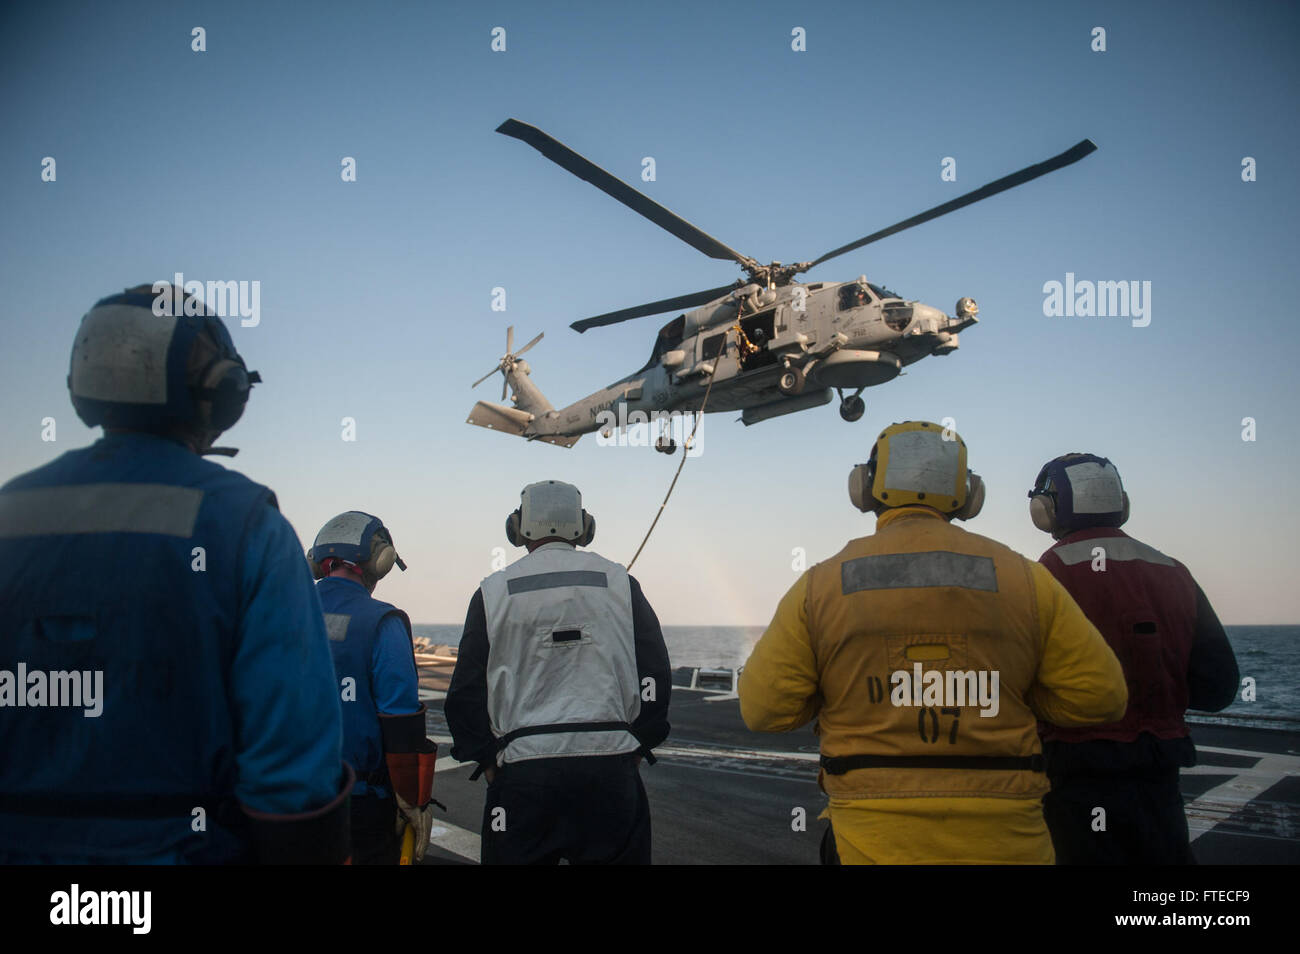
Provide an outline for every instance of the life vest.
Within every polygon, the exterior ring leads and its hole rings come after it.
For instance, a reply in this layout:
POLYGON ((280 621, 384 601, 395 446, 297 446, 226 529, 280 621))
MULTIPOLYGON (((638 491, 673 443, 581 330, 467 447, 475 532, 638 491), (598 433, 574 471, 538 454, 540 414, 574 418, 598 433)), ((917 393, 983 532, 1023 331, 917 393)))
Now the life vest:
POLYGON ((326 628, 340 691, 343 731, 342 757, 354 770, 358 779, 352 793, 385 795, 390 791, 378 711, 371 687, 372 659, 381 623, 389 616, 398 616, 411 638, 411 624, 406 614, 393 605, 374 599, 361 584, 347 579, 328 577, 317 582, 317 591, 325 617, 326 628))
POLYGON ((1115 528, 1090 528, 1066 536, 1043 554, 1039 561, 1058 579, 1107 641, 1121 663, 1129 689, 1129 706, 1122 721, 1102 725, 1067 728, 1044 724, 1042 730, 1044 740, 1074 742, 1095 740, 1132 741, 1145 731, 1165 740, 1189 735, 1184 716, 1188 703, 1187 673, 1196 624, 1197 604, 1195 580, 1182 564, 1115 528))
POLYGON ((640 688, 636 660, 629 577, 621 565, 562 543, 546 544, 481 582, 489 643, 487 674, 488 707, 492 731, 498 740, 500 763, 559 756, 609 755, 636 751, 641 746, 629 729, 640 711, 640 688))
POLYGON ((818 721, 822 758, 821 786, 832 796, 852 799, 939 796, 983 796, 1034 799, 1048 791, 1034 716, 1025 699, 1038 671, 1042 639, 1028 561, 1005 546, 966 531, 929 512, 901 510, 882 518, 875 535, 851 541, 839 554, 810 570, 806 610, 822 700, 818 721))
POLYGON ((238 642, 240 531, 259 508, 276 505, 271 491, 164 438, 114 434, 10 481, 0 492, 0 670, 70 674, 103 673, 99 714, 88 718, 85 705, 52 705, 15 707, 11 698, 0 712, 0 846, 19 855, 131 860, 176 853, 192 861, 212 863, 239 859, 248 848, 234 796, 238 722, 231 709, 229 674, 238 642), (206 831, 194 832, 192 823, 202 807, 206 831))

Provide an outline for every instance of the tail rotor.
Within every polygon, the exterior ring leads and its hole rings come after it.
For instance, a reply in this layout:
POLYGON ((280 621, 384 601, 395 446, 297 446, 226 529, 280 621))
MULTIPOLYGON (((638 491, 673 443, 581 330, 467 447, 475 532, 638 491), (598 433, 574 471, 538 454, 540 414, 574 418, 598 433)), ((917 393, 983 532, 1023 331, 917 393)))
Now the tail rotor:
POLYGON ((517 352, 513 352, 513 326, 508 326, 507 331, 506 353, 501 358, 497 366, 475 382, 471 387, 475 388, 499 371, 503 375, 501 401, 505 402, 508 392, 508 381, 509 375, 515 368, 519 357, 540 341, 544 336, 544 332, 540 333, 517 352))

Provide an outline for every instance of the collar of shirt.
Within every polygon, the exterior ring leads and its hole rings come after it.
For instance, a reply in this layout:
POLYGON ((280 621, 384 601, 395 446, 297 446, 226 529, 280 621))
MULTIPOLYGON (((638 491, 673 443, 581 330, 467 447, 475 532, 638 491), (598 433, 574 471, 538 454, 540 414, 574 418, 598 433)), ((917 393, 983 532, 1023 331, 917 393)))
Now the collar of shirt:
POLYGON ((362 582, 351 578, 347 576, 329 576, 324 579, 333 579, 342 581, 359 587, 369 593, 369 592, 362 582))
POLYGON ((543 550, 557 548, 565 548, 571 550, 576 549, 572 544, 561 541, 552 541, 535 548, 532 552, 537 552, 543 550))
POLYGON ((934 509, 919 505, 913 505, 888 509, 877 517, 877 530, 893 521, 905 517, 929 517, 942 520, 947 518, 934 509))

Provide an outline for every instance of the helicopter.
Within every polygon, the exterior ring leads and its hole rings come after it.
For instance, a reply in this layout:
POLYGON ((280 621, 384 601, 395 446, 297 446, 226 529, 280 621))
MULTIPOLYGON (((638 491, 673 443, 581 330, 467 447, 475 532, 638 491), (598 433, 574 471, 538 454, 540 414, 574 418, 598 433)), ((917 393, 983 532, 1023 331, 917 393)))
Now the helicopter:
MULTIPOLYGON (((544 337, 544 331, 514 352, 513 326, 507 329, 506 354, 472 388, 499 372, 503 377, 501 402, 511 393, 511 406, 479 401, 470 412, 468 423, 569 448, 586 432, 611 433, 615 421, 664 420, 672 413, 737 411, 745 426, 830 403, 833 391, 840 397, 839 414, 846 422, 858 421, 866 411, 861 392, 894 379, 903 368, 930 355, 949 355, 959 347, 958 333, 978 322, 978 305, 969 297, 959 299, 951 316, 933 306, 907 299, 861 275, 854 281, 801 283, 796 276, 826 261, 1077 162, 1098 148, 1087 138, 1066 151, 806 262, 764 264, 740 253, 680 217, 536 127, 510 118, 495 131, 519 140, 711 258, 737 262, 746 275, 730 284, 573 321, 570 327, 580 332, 633 319, 688 308, 660 329, 648 360, 640 369, 560 410, 554 408, 531 379, 531 367, 520 357, 544 337)), ((663 432, 653 445, 661 452, 674 453, 675 442, 663 432)))

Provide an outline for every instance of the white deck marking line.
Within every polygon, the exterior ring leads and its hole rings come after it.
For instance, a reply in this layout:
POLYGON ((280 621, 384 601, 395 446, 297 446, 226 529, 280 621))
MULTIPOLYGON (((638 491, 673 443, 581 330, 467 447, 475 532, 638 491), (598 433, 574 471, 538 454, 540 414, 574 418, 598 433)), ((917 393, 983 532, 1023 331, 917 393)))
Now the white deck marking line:
POLYGON ((657 756, 679 756, 720 757, 742 759, 789 759, 818 762, 820 755, 812 753, 770 751, 724 748, 658 746, 654 751, 657 756))
POLYGON ((430 845, 468 859, 477 864, 480 863, 481 835, 440 819, 435 818, 431 833, 430 845))
POLYGON ((1248 769, 1213 766, 1200 766, 1183 772, 1187 774, 1232 774, 1231 778, 1207 791, 1186 805, 1191 842, 1212 830, 1221 822, 1229 819, 1257 796, 1284 778, 1300 775, 1300 757, 1204 747, 1205 750, 1259 757, 1260 762, 1248 769))
POLYGON ((1184 767, 1180 769, 1180 775, 1210 775, 1214 776, 1231 775, 1235 777, 1252 778, 1266 778, 1275 781, 1280 778, 1298 774, 1295 770, 1283 771, 1280 776, 1277 769, 1268 767, 1262 768, 1255 767, 1249 768, 1232 768, 1215 765, 1200 764, 1193 767, 1184 767))
POLYGON ((1300 765, 1300 759, 1278 753, 1271 753, 1252 750, 1206 746, 1198 744, 1195 747, 1198 752, 1212 752, 1257 758, 1292 758, 1300 765))
POLYGON ((421 700, 435 701, 445 699, 447 695, 445 691, 424 689, 420 688, 418 691, 418 698, 421 700))

